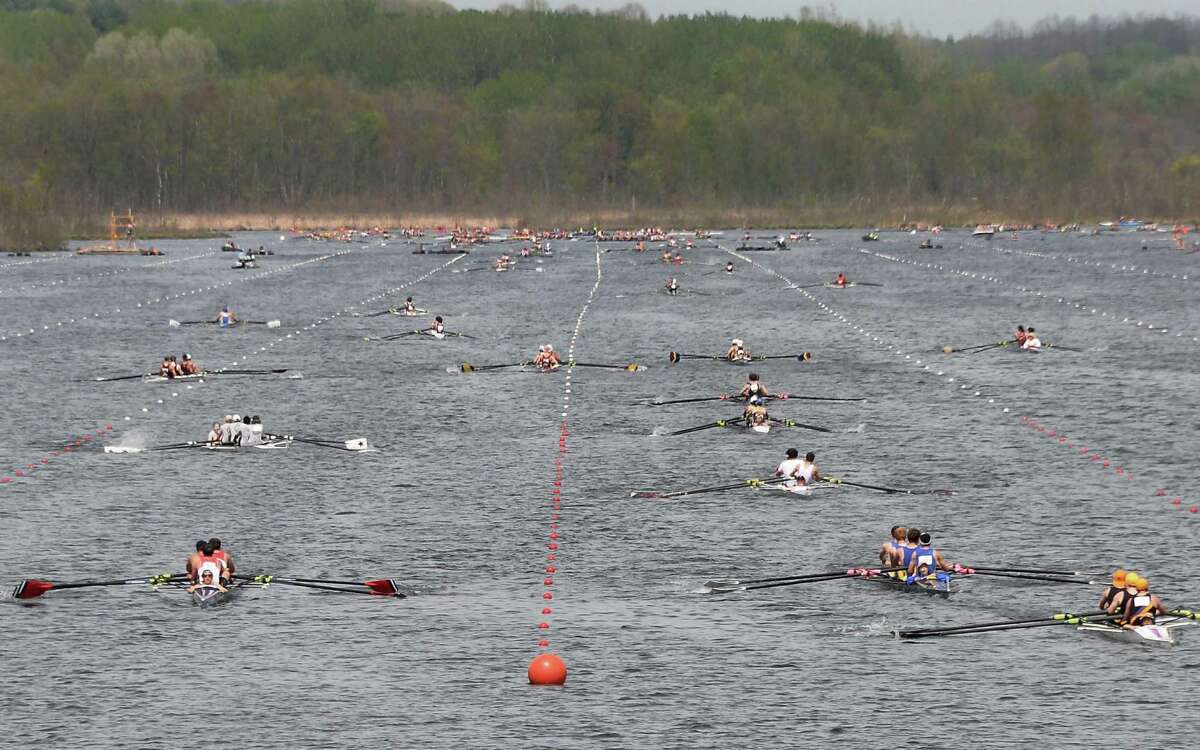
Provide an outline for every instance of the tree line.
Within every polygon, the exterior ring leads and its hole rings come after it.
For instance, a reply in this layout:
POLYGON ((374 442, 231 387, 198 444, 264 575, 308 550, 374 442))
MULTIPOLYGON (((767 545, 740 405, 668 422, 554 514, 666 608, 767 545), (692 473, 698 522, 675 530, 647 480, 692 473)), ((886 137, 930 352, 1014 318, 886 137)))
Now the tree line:
POLYGON ((1185 17, 1051 22, 1025 33, 1002 26, 960 39, 938 40, 819 18, 761 20, 719 15, 651 19, 636 5, 616 13, 550 12, 537 5, 489 12, 457 11, 436 0, 293 0, 234 2, 202 0, 0 0, 0 233, 32 236, 31 211, 59 218, 65 229, 99 221, 115 206, 149 213, 360 208, 454 212, 492 210, 537 217, 631 209, 700 215, 712 208, 776 209, 801 221, 818 215, 865 223, 901 215, 938 221, 987 217, 1068 220, 1126 214, 1194 219, 1200 197, 1200 24, 1185 17))

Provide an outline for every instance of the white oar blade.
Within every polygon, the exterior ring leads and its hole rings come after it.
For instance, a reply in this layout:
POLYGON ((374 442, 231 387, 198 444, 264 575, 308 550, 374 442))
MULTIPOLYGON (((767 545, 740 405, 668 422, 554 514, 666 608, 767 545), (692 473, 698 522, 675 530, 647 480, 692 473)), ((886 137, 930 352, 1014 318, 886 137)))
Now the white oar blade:
POLYGON ((358 451, 367 451, 372 450, 369 446, 367 440, 364 438, 357 438, 345 441, 345 446, 347 450, 358 451))
POLYGON ((273 320, 267 322, 267 328, 279 328, 281 325, 281 321, 277 319, 273 320))
POLYGON ((142 448, 127 446, 105 446, 103 451, 107 454, 114 454, 137 453, 142 452, 142 448))
POLYGON ((178 321, 174 319, 170 319, 168 323, 169 327, 180 327, 181 323, 178 321))

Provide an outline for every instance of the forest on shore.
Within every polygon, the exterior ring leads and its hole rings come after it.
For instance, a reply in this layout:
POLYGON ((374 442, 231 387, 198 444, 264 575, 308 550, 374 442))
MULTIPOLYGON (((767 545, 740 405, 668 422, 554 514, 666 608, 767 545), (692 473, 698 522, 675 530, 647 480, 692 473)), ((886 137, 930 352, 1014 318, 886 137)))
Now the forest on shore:
POLYGON ((1126 215, 1195 221, 1200 207, 1200 21, 1187 18, 1052 20, 1025 31, 1001 27, 944 41, 814 16, 766 20, 717 15, 652 19, 636 4, 617 12, 549 11, 535 4, 491 12, 459 11, 433 0, 0 0, 0 245, 37 247, 103 224, 110 210, 132 209, 144 217, 255 212, 504 215, 532 225, 577 225, 599 216, 688 224, 735 223, 739 217, 794 225, 929 222, 1084 220, 1126 215))

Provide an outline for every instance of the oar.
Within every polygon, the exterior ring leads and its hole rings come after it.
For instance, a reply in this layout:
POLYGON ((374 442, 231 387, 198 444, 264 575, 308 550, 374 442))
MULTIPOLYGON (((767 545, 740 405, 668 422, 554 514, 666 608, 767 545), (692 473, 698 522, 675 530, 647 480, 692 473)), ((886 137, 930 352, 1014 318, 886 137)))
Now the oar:
POLYGON ((734 589, 744 591, 778 587, 846 578, 871 577, 881 575, 898 570, 898 568, 875 569, 867 568, 854 568, 827 574, 821 577, 786 580, 778 582, 757 584, 746 586, 739 586, 734 589))
POLYGON ((854 482, 834 477, 825 476, 820 480, 834 484, 850 486, 868 489, 890 494, 900 494, 919 495, 924 494, 947 495, 957 495, 955 491, 946 489, 916 490, 886 487, 854 482))
POLYGON ((954 353, 970 352, 974 350, 978 350, 995 347, 1001 345, 997 343, 990 343, 987 344, 956 348, 948 345, 942 348, 943 353, 947 354, 954 353))
POLYGON ((185 443, 171 444, 144 448, 121 446, 104 446, 104 452, 111 454, 119 454, 149 452, 204 447, 211 444, 206 441, 190 441, 185 443))
POLYGON ((328 448, 353 452, 361 452, 371 450, 365 438, 356 438, 344 441, 338 440, 327 440, 304 438, 291 435, 275 435, 263 435, 268 439, 284 439, 328 448))
POLYGON ((722 428, 742 420, 741 416, 726 420, 721 420, 694 427, 668 433, 667 436, 675 436, 713 428, 722 428))
POLYGON ((1089 574, 1079 571, 1066 571, 1039 569, 985 567, 973 566, 971 569, 977 572, 999 572, 1022 573, 1069 576, 1085 576, 1089 574))
POLYGON ((885 285, 881 283, 864 282, 859 281, 849 282, 857 286, 879 287, 883 287, 885 285))
POLYGON ((631 363, 626 365, 616 364, 583 363, 574 361, 567 361, 563 366, 576 367, 586 367, 612 369, 617 369, 632 372, 637 372, 646 369, 646 368, 635 363, 631 363))
POLYGON ((344 585, 362 586, 366 589, 354 589, 323 583, 310 582, 306 579, 296 579, 282 578, 271 575, 263 575, 249 576, 235 575, 233 578, 262 585, 279 584, 313 589, 381 596, 392 596, 396 598, 406 598, 406 595, 397 590, 396 581, 389 579, 383 579, 361 582, 348 583, 344 585))
POLYGON ((940 628, 909 630, 898 630, 892 631, 897 639, 909 639, 981 632, 1022 629, 1063 624, 1078 625, 1093 621, 1103 622, 1118 619, 1122 615, 1111 615, 1102 611, 1082 614, 1057 613, 1048 617, 1025 620, 1001 621, 940 628))
POLYGON ((1050 348, 1073 352, 1081 352, 1085 350, 1056 344, 1048 343, 1043 346, 1043 348, 1050 348))
POLYGON ((684 490, 663 492, 657 491, 636 491, 630 492, 629 497, 656 499, 665 499, 688 496, 711 492, 723 491, 748 487, 755 488, 760 486, 790 481, 791 477, 776 477, 764 480, 752 478, 728 484, 684 490))
MULTIPOLYGON (((818 579, 830 576, 846 575, 848 570, 829 571, 817 573, 792 575, 760 579, 741 580, 737 579, 711 579, 705 582, 704 587, 715 589, 733 589, 740 586, 785 581, 798 581, 806 579, 818 579)), ((899 568, 887 568, 879 572, 891 572, 899 570, 899 568)))
POLYGON ((526 361, 514 363, 495 365, 491 365, 475 366, 469 363, 461 363, 460 368, 461 372, 467 373, 474 372, 513 367, 523 367, 531 364, 531 362, 526 361))
MULTIPOLYGON (((795 359, 806 362, 811 360, 812 355, 811 352, 804 352, 794 355, 767 355, 753 356, 747 359, 737 360, 735 361, 762 361, 774 359, 795 359)), ((682 353, 671 351, 669 354, 669 361, 674 364, 683 359, 698 359, 722 361, 728 358, 723 355, 705 355, 682 353)))
MULTIPOLYGON (((236 325, 265 325, 271 328, 277 328, 281 326, 281 321, 277 319, 268 321, 252 320, 242 320, 232 321, 226 325, 229 327, 236 325)), ((218 325, 217 321, 205 320, 181 321, 170 319, 167 324, 172 327, 177 327, 187 325, 218 325)))
POLYGON ((1018 573, 983 570, 960 566, 956 566, 954 572, 969 575, 979 575, 1041 581, 1082 585, 1096 585, 1102 581, 1086 580, 1075 578, 1068 578, 1038 574, 1018 573))
POLYGON ((1013 341, 1005 340, 998 343, 977 348, 968 353, 972 354, 997 348, 1007 347, 1010 343, 1014 343, 1013 341))
POLYGON ((139 373, 139 374, 123 376, 109 377, 97 377, 90 379, 90 382, 111 382, 135 379, 138 379, 150 375, 154 373, 139 373))
POLYGON ((55 583, 34 579, 25 580, 14 588, 13 599, 30 599, 39 597, 50 591, 55 590, 111 586, 144 584, 157 585, 187 579, 185 574, 169 574, 109 581, 91 581, 68 583, 55 583))
POLYGON ((769 418, 769 422, 785 427, 790 427, 806 429, 826 433, 832 433, 836 431, 831 429, 818 426, 798 422, 788 419, 783 419, 769 418))
MULTIPOLYGON (((741 394, 728 394, 714 397, 702 397, 649 402, 645 405, 653 406, 714 401, 742 400, 741 394)), ((835 402, 854 402, 867 401, 867 398, 847 398, 800 396, 784 393, 765 396, 769 400, 805 400, 835 402)))
POLYGON ((364 337, 364 341, 389 341, 412 335, 420 335, 432 329, 422 329, 420 330, 412 330, 394 334, 391 334, 379 337, 364 337))

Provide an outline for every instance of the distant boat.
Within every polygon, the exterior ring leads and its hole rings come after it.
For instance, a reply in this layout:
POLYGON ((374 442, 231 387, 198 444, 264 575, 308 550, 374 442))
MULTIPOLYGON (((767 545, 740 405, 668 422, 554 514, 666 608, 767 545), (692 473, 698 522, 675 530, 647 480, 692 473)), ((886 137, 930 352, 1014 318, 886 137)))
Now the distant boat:
POLYGON ((996 233, 996 229, 995 225, 987 224, 982 224, 977 226, 973 232, 972 236, 991 238, 996 233))

